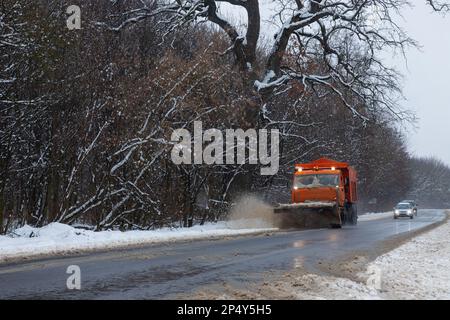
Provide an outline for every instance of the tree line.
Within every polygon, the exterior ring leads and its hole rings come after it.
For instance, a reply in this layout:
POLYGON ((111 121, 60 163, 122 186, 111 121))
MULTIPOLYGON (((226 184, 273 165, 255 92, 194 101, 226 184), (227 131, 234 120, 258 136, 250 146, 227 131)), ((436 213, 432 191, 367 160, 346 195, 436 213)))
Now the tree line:
POLYGON ((324 156, 351 163, 359 172, 360 209, 381 210, 410 194, 425 204, 426 189, 432 188, 437 192, 428 205, 447 206, 448 167, 436 160, 411 158, 398 123, 413 120, 413 115, 399 108, 397 101, 401 93, 398 73, 382 63, 378 54, 387 46, 400 50, 415 43, 390 19, 390 12, 401 5, 401 1, 292 1, 282 9, 286 20, 270 44, 261 43, 258 0, 228 2, 245 7, 248 17, 245 33, 218 14, 218 1, 79 1, 83 19, 82 30, 68 30, 65 26, 65 9, 74 2, 47 0, 2 0, 0 11, 0 234, 24 224, 39 226, 54 222, 91 226, 96 230, 112 229, 150 229, 165 226, 187 226, 225 218, 229 207, 237 196, 246 193, 260 194, 268 202, 286 201, 289 197, 289 185, 294 165, 324 156), (174 165, 170 157, 172 145, 170 138, 173 130, 181 128, 192 130, 194 121, 202 121, 204 128, 279 129, 281 134, 280 171, 275 176, 261 176, 257 165, 174 165), (377 7, 384 28, 368 25, 373 7, 377 7))

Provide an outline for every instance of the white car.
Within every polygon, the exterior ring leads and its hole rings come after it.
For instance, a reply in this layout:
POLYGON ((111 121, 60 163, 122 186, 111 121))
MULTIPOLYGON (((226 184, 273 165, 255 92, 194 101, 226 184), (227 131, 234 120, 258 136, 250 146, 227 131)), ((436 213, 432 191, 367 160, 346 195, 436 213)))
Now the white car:
POLYGON ((415 216, 417 216, 418 208, 416 207, 418 207, 417 203, 413 200, 404 200, 400 202, 403 203, 410 203, 412 205, 415 216))
POLYGON ((394 208, 394 219, 396 219, 400 217, 408 217, 413 220, 415 212, 413 205, 410 203, 404 202, 400 202, 402 203, 398 203, 394 208))

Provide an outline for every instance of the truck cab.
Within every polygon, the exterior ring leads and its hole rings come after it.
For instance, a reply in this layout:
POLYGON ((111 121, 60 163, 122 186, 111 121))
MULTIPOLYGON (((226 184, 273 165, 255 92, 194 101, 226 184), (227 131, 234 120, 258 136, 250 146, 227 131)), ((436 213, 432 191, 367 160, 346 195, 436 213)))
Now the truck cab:
POLYGON ((356 225, 357 213, 356 209, 357 195, 357 177, 356 172, 349 164, 325 158, 323 158, 304 164, 296 164, 295 171, 292 187, 292 204, 300 203, 329 202, 335 203, 342 220, 356 225))
POLYGON ((344 205, 345 197, 344 198, 345 190, 345 180, 340 170, 333 169, 315 170, 305 170, 301 169, 296 172, 294 176, 292 198, 292 203, 298 203, 308 201, 337 201, 340 205, 344 205))

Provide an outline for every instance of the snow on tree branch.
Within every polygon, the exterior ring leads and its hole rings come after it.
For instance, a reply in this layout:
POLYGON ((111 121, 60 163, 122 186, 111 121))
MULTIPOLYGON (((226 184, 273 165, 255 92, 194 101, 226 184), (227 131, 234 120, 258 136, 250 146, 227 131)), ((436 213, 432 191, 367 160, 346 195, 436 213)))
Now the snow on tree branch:
POLYGON ((450 3, 446 2, 431 0, 427 0, 427 4, 431 6, 434 11, 441 12, 446 12, 450 11, 450 3))
MULTIPOLYGON (((263 98, 294 81, 299 81, 303 85, 325 86, 340 97, 344 95, 339 86, 344 87, 355 93, 358 97, 367 99, 366 104, 397 116, 402 114, 395 104, 395 98, 389 97, 389 93, 399 95, 398 75, 385 65, 379 57, 382 50, 390 49, 394 51, 404 52, 405 47, 417 45, 395 22, 393 16, 408 4, 408 0, 306 0, 284 1, 276 0, 280 9, 275 15, 283 19, 283 24, 276 33, 270 50, 265 56, 258 51, 260 38, 260 4, 258 0, 169 0, 165 1, 143 1, 141 6, 118 15, 120 23, 110 29, 118 31, 129 25, 148 18, 163 16, 167 34, 187 24, 193 25, 207 21, 217 26, 228 36, 231 46, 226 52, 232 52, 239 67, 254 78, 253 66, 258 59, 263 59, 262 76, 255 79, 254 88, 263 98), (243 32, 219 14, 218 4, 224 2, 243 8, 247 14, 247 26, 243 32), (314 70, 308 65, 319 57, 326 62, 327 70, 314 70), (297 55, 297 60, 294 65, 288 65, 287 60, 293 60, 292 55, 297 55), (354 48, 342 45, 349 40, 354 48), (349 51, 357 51, 358 54, 349 55, 349 51), (334 83, 325 82, 324 78, 334 83)), ((427 1, 434 9, 443 10, 447 5, 433 1, 427 1)), ((342 101, 347 106, 349 101, 342 101)))

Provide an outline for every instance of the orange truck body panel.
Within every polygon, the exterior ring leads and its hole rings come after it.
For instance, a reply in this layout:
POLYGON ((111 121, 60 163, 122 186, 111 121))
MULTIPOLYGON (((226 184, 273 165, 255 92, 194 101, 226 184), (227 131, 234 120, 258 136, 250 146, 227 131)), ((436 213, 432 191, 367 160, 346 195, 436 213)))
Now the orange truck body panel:
POLYGON ((339 174, 339 180, 338 185, 332 187, 328 186, 324 187, 292 189, 292 203, 296 203, 316 201, 336 201, 341 208, 345 203, 350 204, 355 204, 357 201, 357 176, 356 172, 348 163, 340 162, 325 158, 322 158, 309 163, 299 164, 295 166, 296 170, 294 176, 322 174, 339 174))

